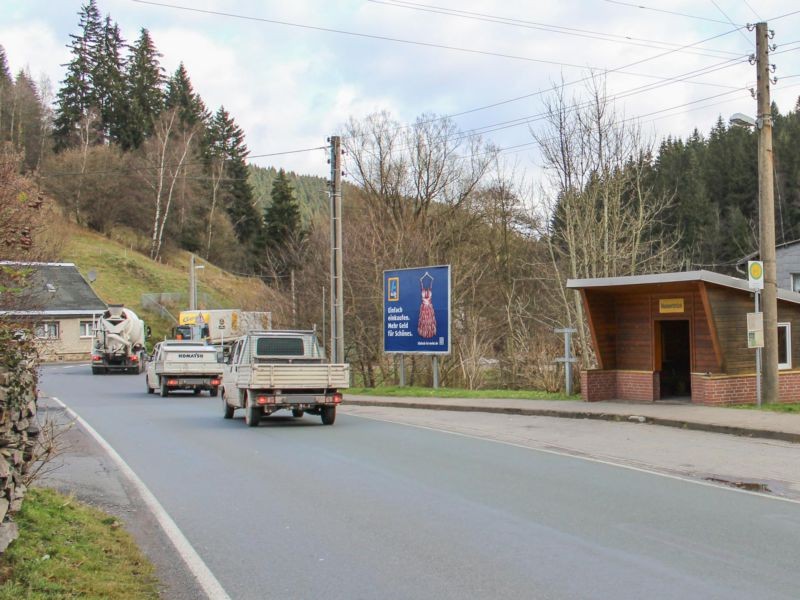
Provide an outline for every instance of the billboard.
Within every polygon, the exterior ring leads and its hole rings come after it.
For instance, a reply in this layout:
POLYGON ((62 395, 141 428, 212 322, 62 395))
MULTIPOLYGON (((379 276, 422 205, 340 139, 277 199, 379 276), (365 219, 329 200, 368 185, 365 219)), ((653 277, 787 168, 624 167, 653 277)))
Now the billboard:
POLYGON ((383 324, 384 352, 388 353, 421 354, 450 354, 450 314, 451 292, 450 265, 444 265, 384 271, 383 324))

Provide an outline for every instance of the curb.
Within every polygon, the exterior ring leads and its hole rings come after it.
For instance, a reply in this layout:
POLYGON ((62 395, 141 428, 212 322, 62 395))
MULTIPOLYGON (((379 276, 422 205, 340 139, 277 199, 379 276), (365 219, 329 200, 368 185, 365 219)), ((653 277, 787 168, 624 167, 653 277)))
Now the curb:
POLYGON ((620 414, 583 411, 487 406, 465 405, 447 405, 418 402, 369 401, 348 399, 342 401, 342 405, 367 406, 436 410, 459 412, 477 412, 526 416, 537 416, 576 419, 589 419, 620 422, 632 422, 740 436, 776 440, 800 444, 800 433, 795 433, 709 423, 705 423, 657 417, 652 417, 633 414, 620 414))

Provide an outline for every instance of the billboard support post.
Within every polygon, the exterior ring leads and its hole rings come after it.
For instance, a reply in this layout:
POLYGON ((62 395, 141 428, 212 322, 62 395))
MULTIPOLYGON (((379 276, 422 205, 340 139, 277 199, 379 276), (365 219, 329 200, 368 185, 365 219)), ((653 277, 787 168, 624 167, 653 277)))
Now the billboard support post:
POLYGON ((433 382, 433 388, 438 390, 439 386, 439 362, 438 355, 433 355, 432 360, 433 382))
POLYGON ((398 359, 399 359, 398 364, 399 386, 404 388, 406 384, 405 381, 405 369, 404 354, 399 354, 398 359))

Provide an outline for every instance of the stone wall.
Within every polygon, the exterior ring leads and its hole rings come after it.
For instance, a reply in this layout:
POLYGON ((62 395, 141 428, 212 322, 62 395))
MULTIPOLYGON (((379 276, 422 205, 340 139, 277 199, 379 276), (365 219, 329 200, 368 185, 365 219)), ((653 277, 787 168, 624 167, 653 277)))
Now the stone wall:
POLYGON ((23 482, 25 473, 35 460, 35 444, 39 432, 36 422, 36 376, 34 367, 25 360, 11 368, 0 365, 0 554, 18 536, 16 524, 10 519, 21 507, 26 488, 23 482))

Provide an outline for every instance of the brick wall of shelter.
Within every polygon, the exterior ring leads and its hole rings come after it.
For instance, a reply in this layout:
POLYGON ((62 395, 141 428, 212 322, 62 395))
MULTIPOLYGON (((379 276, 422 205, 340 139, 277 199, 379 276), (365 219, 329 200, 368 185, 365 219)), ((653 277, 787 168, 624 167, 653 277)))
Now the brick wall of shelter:
MULTIPOLYGON (((714 405, 751 404, 756 403, 756 378, 754 374, 723 377, 702 375, 693 373, 691 382, 692 390, 692 402, 697 404, 714 405)), ((779 380, 780 403, 800 402, 800 371, 788 371, 780 373, 779 380)))
POLYGON ((589 402, 604 401, 615 399, 616 395, 616 372, 612 370, 581 370, 581 391, 582 399, 589 402))
POLYGON ((638 401, 643 402, 658 400, 658 386, 654 383, 657 378, 657 374, 651 371, 616 371, 616 395, 617 399, 627 401, 638 401))
POLYGON ((658 373, 645 371, 609 370, 589 370, 581 372, 581 392, 583 400, 591 402, 598 401, 616 400, 645 402, 657 400, 659 396, 659 382, 658 373))

